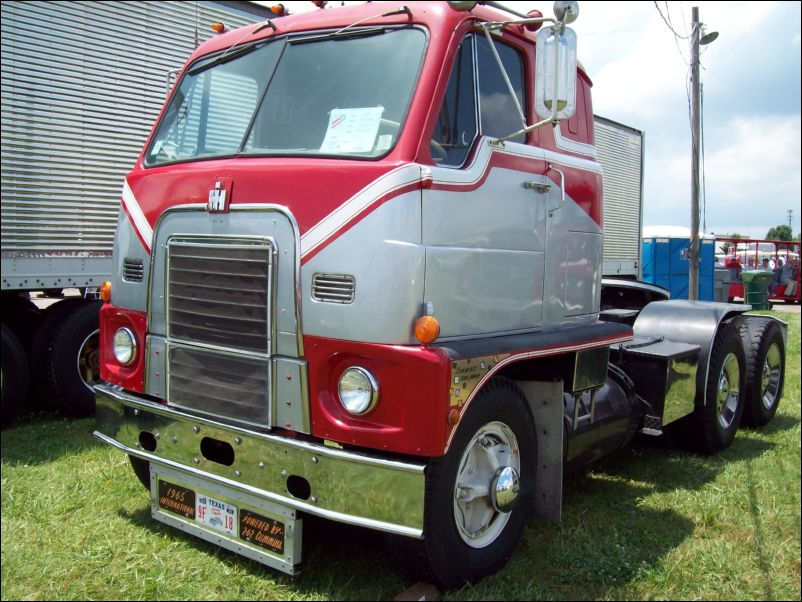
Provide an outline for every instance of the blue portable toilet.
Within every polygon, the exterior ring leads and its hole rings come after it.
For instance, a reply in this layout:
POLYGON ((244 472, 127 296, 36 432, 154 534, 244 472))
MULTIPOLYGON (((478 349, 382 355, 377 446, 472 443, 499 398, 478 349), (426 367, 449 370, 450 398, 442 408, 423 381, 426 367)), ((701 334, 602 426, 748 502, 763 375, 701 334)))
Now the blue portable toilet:
MULTIPOLYGON (((690 247, 690 234, 687 229, 670 227, 646 227, 642 246, 643 280, 669 289, 672 299, 689 299, 689 265, 688 255, 690 247)), ((700 234, 700 254, 698 300, 713 301, 714 285, 715 238, 700 234)))

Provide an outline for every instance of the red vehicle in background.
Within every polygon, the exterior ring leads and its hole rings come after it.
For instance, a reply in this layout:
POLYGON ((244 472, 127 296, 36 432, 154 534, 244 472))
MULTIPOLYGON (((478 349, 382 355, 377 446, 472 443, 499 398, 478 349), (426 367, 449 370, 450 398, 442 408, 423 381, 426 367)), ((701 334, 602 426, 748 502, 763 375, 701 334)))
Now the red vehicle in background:
POLYGON ((769 301, 800 302, 800 242, 757 239, 725 238, 717 238, 717 263, 730 270, 731 274, 728 297, 731 302, 736 298, 744 299, 746 295, 740 273, 745 270, 764 270, 764 260, 768 260, 768 267, 773 271, 773 278, 769 290, 769 301))

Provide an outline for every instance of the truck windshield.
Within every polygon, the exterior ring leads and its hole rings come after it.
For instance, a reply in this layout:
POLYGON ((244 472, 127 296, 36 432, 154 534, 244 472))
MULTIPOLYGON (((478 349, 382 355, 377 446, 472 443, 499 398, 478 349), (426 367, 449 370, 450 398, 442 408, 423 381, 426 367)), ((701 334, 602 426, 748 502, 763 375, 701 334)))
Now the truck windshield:
POLYGON ((345 37, 322 36, 311 39, 282 39, 230 51, 231 57, 214 56, 201 59, 188 69, 171 99, 145 157, 147 166, 225 156, 308 155, 374 158, 386 154, 396 144, 418 75, 426 37, 418 28, 380 30, 373 29, 345 37))

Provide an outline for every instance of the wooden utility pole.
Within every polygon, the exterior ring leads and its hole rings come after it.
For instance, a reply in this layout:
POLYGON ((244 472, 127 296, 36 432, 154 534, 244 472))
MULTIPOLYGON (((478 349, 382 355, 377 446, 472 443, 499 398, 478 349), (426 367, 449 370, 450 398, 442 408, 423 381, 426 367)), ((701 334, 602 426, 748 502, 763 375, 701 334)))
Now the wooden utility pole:
POLYGON ((700 27, 698 7, 692 7, 691 70, 691 117, 692 151, 691 184, 691 213, 689 261, 689 300, 698 300, 699 252, 699 225, 700 217, 699 202, 700 180, 699 168, 700 158, 700 94, 699 69, 700 27))

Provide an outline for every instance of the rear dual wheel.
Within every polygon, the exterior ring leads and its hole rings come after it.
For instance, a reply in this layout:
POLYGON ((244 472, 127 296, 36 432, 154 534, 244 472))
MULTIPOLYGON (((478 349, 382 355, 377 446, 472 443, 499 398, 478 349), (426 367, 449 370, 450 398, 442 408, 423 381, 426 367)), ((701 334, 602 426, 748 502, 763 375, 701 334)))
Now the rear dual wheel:
POLYGON ((776 413, 783 390, 785 370, 785 346, 781 328, 775 321, 769 320, 762 323, 751 332, 747 334, 745 403, 743 422, 747 426, 760 427, 771 421, 776 413))
POLYGON ((740 334, 732 323, 725 323, 720 326, 709 359, 704 399, 698 399, 690 425, 690 434, 697 449, 703 453, 710 454, 718 453, 731 445, 741 421, 745 403, 746 369, 746 359, 740 334))

